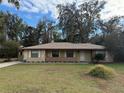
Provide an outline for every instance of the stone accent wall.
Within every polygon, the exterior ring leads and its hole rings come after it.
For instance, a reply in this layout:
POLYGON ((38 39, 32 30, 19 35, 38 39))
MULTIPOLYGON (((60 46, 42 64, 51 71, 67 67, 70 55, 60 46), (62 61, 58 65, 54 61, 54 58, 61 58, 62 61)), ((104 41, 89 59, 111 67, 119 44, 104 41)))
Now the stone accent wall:
POLYGON ((66 62, 73 61, 77 62, 78 61, 78 57, 72 57, 74 58, 69 57, 71 58, 61 57, 47 57, 45 60, 48 62, 57 62, 55 61, 62 62, 66 62))
POLYGON ((67 61, 65 62, 70 61, 77 61, 75 62, 80 61, 79 51, 75 50, 77 51, 74 51, 74 57, 66 57, 66 50, 59 50, 60 54, 59 52, 59 57, 52 57, 52 50, 46 50, 46 56, 45 61, 49 62, 58 61, 62 61, 60 62, 64 61, 62 62, 67 61))

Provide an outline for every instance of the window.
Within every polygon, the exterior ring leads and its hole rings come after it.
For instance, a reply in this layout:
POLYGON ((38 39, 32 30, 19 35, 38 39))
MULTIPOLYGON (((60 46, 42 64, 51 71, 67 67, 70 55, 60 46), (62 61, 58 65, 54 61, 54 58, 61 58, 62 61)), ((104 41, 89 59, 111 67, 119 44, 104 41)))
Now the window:
POLYGON ((31 57, 34 58, 38 58, 39 54, 39 51, 37 50, 32 50, 31 53, 31 57))
POLYGON ((52 57, 59 57, 59 50, 52 50, 52 57))
POLYGON ((67 50, 66 53, 66 57, 73 57, 74 55, 74 54, 73 50, 67 50))

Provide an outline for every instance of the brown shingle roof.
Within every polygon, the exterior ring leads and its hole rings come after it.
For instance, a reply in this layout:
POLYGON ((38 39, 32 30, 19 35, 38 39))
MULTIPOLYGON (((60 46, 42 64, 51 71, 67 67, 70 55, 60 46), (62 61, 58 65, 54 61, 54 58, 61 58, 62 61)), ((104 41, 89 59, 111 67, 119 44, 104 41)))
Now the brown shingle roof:
POLYGON ((100 45, 97 45, 89 43, 74 43, 60 42, 62 43, 58 42, 54 42, 56 43, 50 43, 38 45, 35 46, 25 47, 22 49, 95 49, 93 50, 98 49, 98 50, 101 49, 99 50, 105 49, 105 47, 100 45))

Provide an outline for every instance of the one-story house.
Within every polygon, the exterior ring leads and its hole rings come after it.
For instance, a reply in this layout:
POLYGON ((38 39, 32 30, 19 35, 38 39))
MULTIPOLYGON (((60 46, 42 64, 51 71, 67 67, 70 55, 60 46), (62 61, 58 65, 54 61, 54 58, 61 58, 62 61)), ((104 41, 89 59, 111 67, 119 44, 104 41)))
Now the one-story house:
POLYGON ((97 53, 101 53, 105 55, 105 56, 104 60, 101 61, 110 62, 112 61, 112 58, 109 53, 104 46, 92 44, 90 43, 76 43, 60 42, 53 42, 51 43, 43 44, 34 46, 26 47, 22 48, 22 50, 23 60, 29 62, 71 62, 69 61, 78 62, 89 62, 93 61, 94 55, 97 53))

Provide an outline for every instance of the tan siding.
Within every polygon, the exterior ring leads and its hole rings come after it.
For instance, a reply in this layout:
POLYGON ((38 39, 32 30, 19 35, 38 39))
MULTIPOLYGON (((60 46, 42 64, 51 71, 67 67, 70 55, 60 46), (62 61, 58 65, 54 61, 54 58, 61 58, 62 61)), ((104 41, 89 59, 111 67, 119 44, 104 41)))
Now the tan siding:
POLYGON ((111 54, 107 51, 106 50, 105 61, 108 62, 113 62, 113 58, 111 54))
POLYGON ((85 51, 85 61, 89 61, 90 63, 91 59, 91 51, 85 51))
POLYGON ((60 50, 60 57, 65 57, 65 50, 60 50))
POLYGON ((23 51, 23 55, 24 59, 23 57, 24 60, 28 59, 28 55, 29 57, 28 53, 29 54, 28 52, 30 51, 26 50, 25 50, 23 51))
POLYGON ((31 50, 29 50, 28 53, 28 58, 31 58, 31 50))
POLYGON ((45 61, 45 50, 39 50, 39 57, 37 58, 31 58, 31 50, 29 51, 25 50, 27 51, 23 51, 24 56, 24 60, 29 61, 45 61))
POLYGON ((80 61, 85 61, 84 56, 84 51, 80 51, 80 61))
POLYGON ((75 52, 75 56, 78 60, 76 61, 80 61, 80 55, 79 51, 75 51, 74 54, 75 52))
POLYGON ((52 55, 51 50, 46 50, 46 57, 51 57, 52 55))
MULTIPOLYGON (((79 61, 90 62, 92 58, 93 56, 94 58, 94 56, 96 52, 97 51, 93 51, 93 53, 92 51, 84 50, 75 50, 74 53, 75 56, 72 58, 67 58, 66 55, 66 50, 60 50, 60 57, 53 58, 52 56, 52 52, 51 51, 53 50, 39 50, 39 58, 31 58, 31 50, 24 50, 23 52, 23 56, 24 58, 22 59, 29 61, 79 61), (92 53, 92 54, 91 56, 91 51, 92 53)), ((105 60, 102 61, 108 62, 112 62, 113 60, 112 61, 112 57, 107 51, 106 53, 105 60)))
POLYGON ((90 62, 91 60, 91 51, 80 51, 80 61, 85 61, 90 62))

